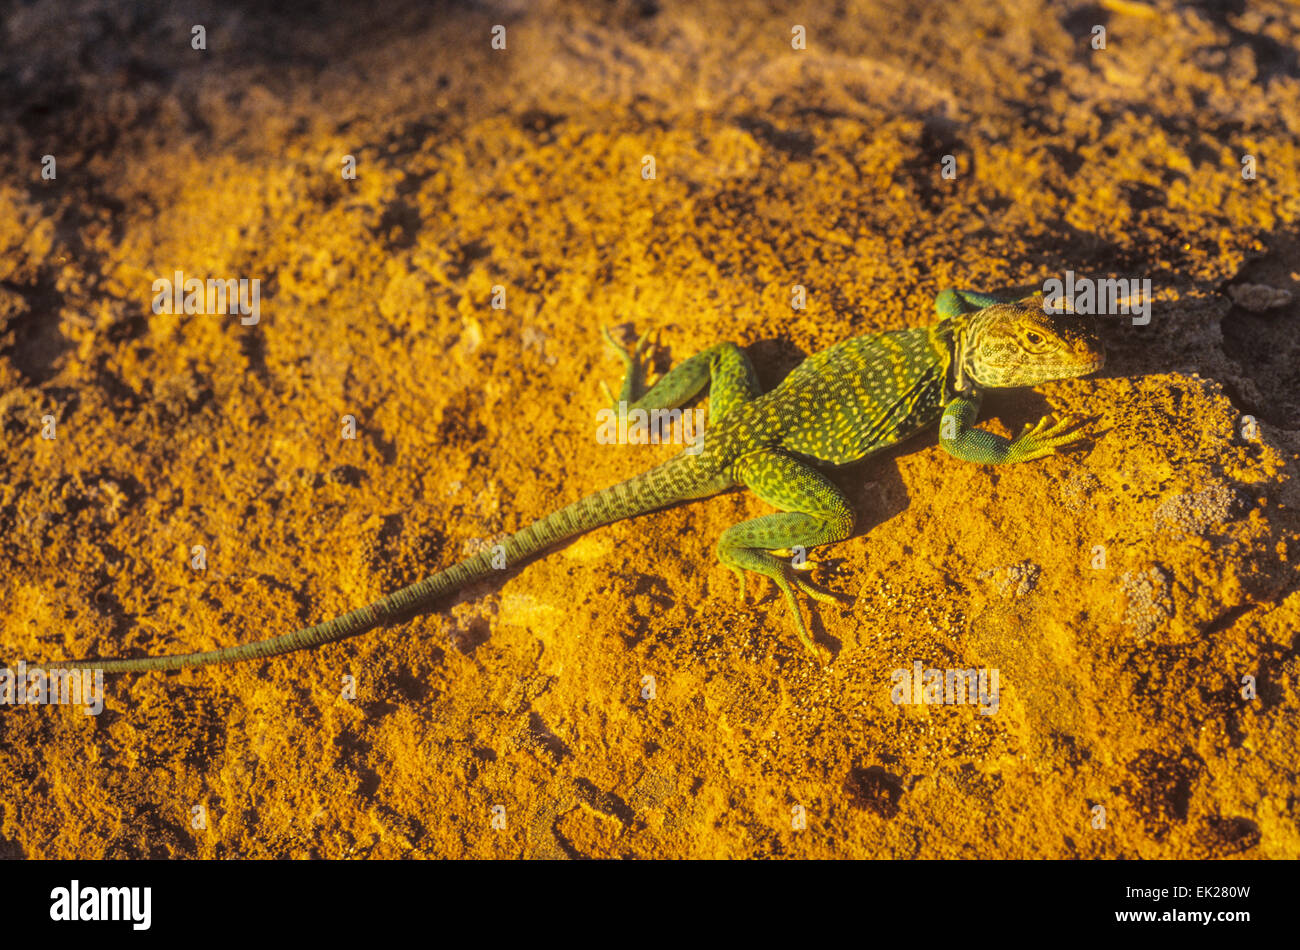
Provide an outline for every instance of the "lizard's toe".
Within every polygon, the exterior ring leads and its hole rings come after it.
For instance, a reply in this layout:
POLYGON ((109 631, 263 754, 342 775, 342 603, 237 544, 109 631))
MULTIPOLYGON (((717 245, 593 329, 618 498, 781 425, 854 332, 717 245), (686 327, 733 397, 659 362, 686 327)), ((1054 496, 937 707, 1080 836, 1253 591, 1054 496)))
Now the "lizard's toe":
POLYGON ((838 605, 844 602, 843 596, 832 592, 820 590, 812 586, 800 578, 791 578, 791 582, 802 592, 811 598, 820 602, 838 605))
POLYGON ((635 403, 645 391, 647 379, 650 371, 650 360, 648 354, 655 344, 649 338, 658 331, 649 330, 642 334, 632 346, 624 345, 616 340, 607 326, 602 325, 601 332, 605 340, 622 362, 624 367, 623 381, 618 399, 616 401, 606 385, 603 389, 612 406, 617 409, 620 402, 635 403))
POLYGON ((738 584, 737 597, 737 601, 742 604, 746 604, 746 599, 745 595, 746 589, 746 580, 745 571, 739 568, 730 568, 737 578, 738 584))

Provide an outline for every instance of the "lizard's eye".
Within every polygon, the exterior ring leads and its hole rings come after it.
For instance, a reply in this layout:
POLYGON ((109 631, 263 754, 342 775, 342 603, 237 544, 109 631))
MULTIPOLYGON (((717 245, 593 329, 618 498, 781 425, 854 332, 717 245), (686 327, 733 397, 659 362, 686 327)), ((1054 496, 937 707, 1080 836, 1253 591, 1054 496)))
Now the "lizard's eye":
POLYGON ((1027 341, 1032 345, 1039 345, 1044 339, 1037 333, 1031 331, 1026 334, 1027 341))

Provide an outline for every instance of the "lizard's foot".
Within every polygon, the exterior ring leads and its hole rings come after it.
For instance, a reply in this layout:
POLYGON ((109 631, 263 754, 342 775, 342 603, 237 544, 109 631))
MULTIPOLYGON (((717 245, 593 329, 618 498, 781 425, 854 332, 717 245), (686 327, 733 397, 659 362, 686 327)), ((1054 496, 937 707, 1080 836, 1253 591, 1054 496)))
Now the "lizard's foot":
POLYGON ((794 575, 794 568, 783 560, 779 560, 767 552, 750 551, 751 560, 744 569, 731 564, 726 564, 739 578, 740 600, 743 604, 747 572, 751 571, 774 582, 784 596, 795 624, 796 631, 801 642, 818 661, 825 665, 829 662, 830 656, 829 652, 815 643, 808 630, 797 602, 796 591, 804 594, 816 601, 837 605, 843 602, 843 597, 814 588, 803 579, 794 575))
POLYGON ((1026 426, 1020 435, 1012 442, 1010 453, 1014 461, 1027 461, 1053 454, 1061 448, 1079 443, 1084 437, 1077 429, 1088 420, 1075 417, 1067 417, 1055 422, 1052 416, 1045 416, 1035 424, 1026 426))
MULTIPOLYGON (((803 579, 792 575, 786 575, 787 582, 809 597, 820 602, 838 605, 847 601, 845 595, 818 589, 803 579)), ((738 583, 737 599, 739 603, 746 604, 746 571, 740 568, 729 567, 736 576, 738 583)), ((788 569, 792 571, 807 571, 821 564, 817 561, 808 560, 800 565, 789 564, 788 569)), ((771 554, 780 556, 783 552, 772 550, 771 554)), ((764 574, 760 576, 771 576, 764 574)))
POLYGON ((800 577, 790 577, 789 581, 803 593, 813 599, 823 603, 839 605, 847 601, 845 596, 834 592, 820 590, 812 586, 800 577))
POLYGON ((817 567, 821 566, 822 561, 813 558, 802 552, 796 559, 794 549, 773 549, 768 552, 777 557, 789 560, 791 568, 798 571, 810 571, 817 567))
POLYGON ((601 331, 604 338, 624 364, 624 375, 619 397, 615 399, 607 384, 602 381, 600 385, 606 398, 616 411, 620 402, 631 404, 636 401, 643 395, 650 362, 646 354, 657 342, 650 339, 653 331, 647 331, 630 347, 620 344, 615 340, 606 326, 602 326, 601 331))

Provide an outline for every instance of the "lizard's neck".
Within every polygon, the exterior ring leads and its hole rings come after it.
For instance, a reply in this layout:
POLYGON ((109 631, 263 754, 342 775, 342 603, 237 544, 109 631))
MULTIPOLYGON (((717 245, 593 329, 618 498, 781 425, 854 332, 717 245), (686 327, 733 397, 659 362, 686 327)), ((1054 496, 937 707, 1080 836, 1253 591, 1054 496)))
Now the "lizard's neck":
POLYGON ((931 343, 944 375, 944 403, 958 396, 968 396, 978 394, 978 387, 970 372, 971 349, 968 345, 970 326, 970 314, 962 314, 940 320, 929 328, 931 343))

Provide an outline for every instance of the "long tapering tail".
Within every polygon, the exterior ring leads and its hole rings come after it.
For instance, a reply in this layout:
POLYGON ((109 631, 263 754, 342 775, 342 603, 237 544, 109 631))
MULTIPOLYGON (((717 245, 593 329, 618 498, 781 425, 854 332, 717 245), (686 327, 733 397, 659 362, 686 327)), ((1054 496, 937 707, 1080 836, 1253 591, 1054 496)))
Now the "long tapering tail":
MULTIPOLYGON (((262 658, 315 647, 365 633, 377 627, 406 619, 467 585, 495 573, 490 553, 481 553, 341 616, 277 637, 204 652, 137 658, 88 659, 44 664, 45 669, 96 669, 108 672, 133 672, 178 669, 262 658)), ((586 497, 534 522, 504 540, 507 564, 513 565, 555 544, 605 524, 642 514, 687 499, 713 493, 721 487, 703 476, 693 456, 682 454, 640 475, 586 497)))

